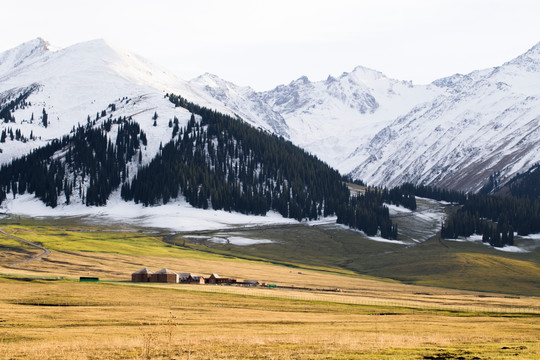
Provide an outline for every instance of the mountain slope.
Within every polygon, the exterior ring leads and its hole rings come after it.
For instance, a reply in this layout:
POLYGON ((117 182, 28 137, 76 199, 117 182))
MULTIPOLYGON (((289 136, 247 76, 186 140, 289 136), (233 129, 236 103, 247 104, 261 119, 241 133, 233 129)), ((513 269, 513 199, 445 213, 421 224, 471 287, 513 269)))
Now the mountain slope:
POLYGON ((359 164, 351 173, 372 183, 382 183, 391 186, 407 181, 466 191, 478 191, 494 172, 500 172, 502 180, 527 169, 540 160, 540 52, 540 43, 523 55, 499 67, 475 72, 465 76, 457 76, 433 82, 446 91, 431 102, 419 105, 412 111, 396 119, 377 134, 369 143, 358 147, 355 154, 359 164))
POLYGON ((477 191, 489 181, 489 175, 499 171, 504 180, 527 169, 540 159, 538 148, 540 137, 540 49, 539 44, 523 55, 498 67, 440 79, 426 86, 390 79, 379 72, 360 67, 337 78, 330 77, 325 81, 312 82, 305 77, 266 92, 245 94, 231 89, 235 86, 219 86, 220 81, 214 80, 215 85, 209 93, 228 104, 242 104, 243 108, 262 110, 242 113, 250 122, 271 124, 274 120, 267 115, 271 113, 274 118, 280 116, 289 132, 284 136, 341 171, 374 185, 393 186, 408 182, 437 186, 466 191, 477 191))
POLYGON ((3 110, 19 96, 30 91, 24 102, 9 109, 12 119, 0 125, 1 129, 19 130, 28 141, 9 141, 0 144, 0 163, 5 163, 15 157, 25 154, 52 139, 60 137, 68 133, 79 124, 85 124, 89 115, 93 119, 111 104, 116 104, 115 116, 133 117, 150 136, 161 137, 159 129, 166 129, 168 120, 176 116, 182 118, 184 125, 189 119, 189 115, 179 115, 180 111, 164 98, 165 92, 179 92, 192 101, 206 105, 225 113, 233 113, 211 97, 192 88, 189 84, 163 69, 138 56, 117 48, 103 40, 95 40, 74 45, 65 49, 53 50, 40 38, 0 54, 0 105, 3 110), (160 117, 156 128, 152 127, 152 117, 156 111, 160 117), (44 110, 47 114, 48 124, 44 126, 42 119, 44 110))
POLYGON ((271 109, 251 87, 241 87, 220 78, 212 74, 206 73, 190 81, 193 86, 199 88, 208 93, 214 98, 222 103, 245 121, 256 127, 261 128, 288 139, 290 131, 287 124, 281 115, 277 112, 271 109))
POLYGON ((539 142, 540 90, 540 43, 521 56, 498 67, 440 79, 428 85, 418 85, 389 78, 380 72, 362 67, 324 81, 312 82, 303 77, 267 92, 257 92, 248 87, 240 87, 207 73, 187 83, 164 70, 137 56, 99 40, 78 44, 65 49, 55 49, 40 38, 0 54, 0 163, 5 163, 68 133, 91 118, 129 117, 138 122, 150 139, 142 163, 147 164, 158 151, 159 143, 168 137, 168 123, 176 116, 184 127, 190 118, 188 113, 173 106, 163 95, 174 92, 195 103, 243 120, 257 128, 284 137, 346 174, 374 185, 393 186, 406 182, 431 185, 467 191, 477 191, 489 182, 489 176, 497 171, 502 182, 540 161, 539 142), (158 115, 155 127, 153 116, 158 115), (108 109, 103 117, 101 111, 108 109))
MULTIPOLYGON (((258 124, 279 124, 279 130, 274 132, 285 137, 345 173, 353 169, 357 163, 352 163, 346 158, 361 143, 369 141, 373 135, 387 124, 389 120, 411 109, 418 101, 435 97, 441 90, 435 86, 414 86, 410 83, 387 78, 382 73, 362 67, 357 67, 350 73, 344 73, 338 78, 330 77, 324 81, 312 82, 306 77, 302 77, 286 85, 282 85, 270 91, 257 93, 251 90, 248 94, 236 90, 235 85, 219 86, 225 82, 212 74, 213 86, 206 85, 200 88, 229 106, 233 106, 243 119, 258 124), (242 109, 253 109, 249 113, 242 109)), ((189 84, 201 84, 201 79, 194 79, 189 84)), ((278 126, 269 126, 274 129, 278 126)))

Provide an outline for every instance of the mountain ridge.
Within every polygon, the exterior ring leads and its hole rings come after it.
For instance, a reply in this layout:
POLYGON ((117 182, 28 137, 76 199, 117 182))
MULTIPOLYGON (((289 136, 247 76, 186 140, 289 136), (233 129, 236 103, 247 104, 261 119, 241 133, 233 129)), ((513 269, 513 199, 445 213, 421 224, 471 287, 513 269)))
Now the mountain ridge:
MULTIPOLYGON (((427 85, 414 85, 410 82, 389 79, 383 73, 360 66, 337 77, 329 76, 327 80, 312 82, 305 76, 260 94, 258 98, 269 106, 269 110, 281 114, 290 130, 289 139, 345 173, 374 185, 393 186, 408 182, 476 192, 487 182, 492 173, 501 172, 503 179, 508 179, 520 171, 524 171, 540 160, 540 155, 533 149, 538 146, 539 126, 540 42, 523 54, 496 67, 474 71, 467 74, 457 74, 436 80, 427 85), (496 139, 500 146, 494 146, 492 139, 496 139)), ((264 114, 259 121, 265 122, 264 114)))
MULTIPOLYGON (((24 106, 14 106, 2 129, 19 130, 28 141, 24 142, 11 141, 9 146, 0 143, 0 162, 4 163, 66 133, 90 116, 125 97, 134 99, 130 104, 123 103, 116 113, 128 116, 134 115, 148 134, 158 139, 159 133, 152 130, 150 117, 156 112, 171 120, 176 114, 162 97, 166 93, 177 93, 191 101, 241 119, 256 127, 289 140, 346 174, 374 185, 393 186, 406 182, 445 187, 467 191, 478 191, 494 172, 500 172, 502 179, 508 178, 540 161, 536 148, 540 137, 538 121, 540 114, 538 85, 540 81, 540 42, 523 54, 497 67, 449 76, 424 85, 389 78, 381 72, 360 66, 338 76, 312 82, 304 76, 268 91, 258 92, 247 86, 242 87, 207 73, 189 81, 185 81, 146 60, 99 39, 77 44, 64 49, 55 49, 42 39, 37 38, 0 54, 0 106, 4 109, 25 91, 33 90, 24 106), (49 127, 38 125, 43 110, 48 113, 49 127)), ((157 129, 165 125, 158 119, 157 129)))

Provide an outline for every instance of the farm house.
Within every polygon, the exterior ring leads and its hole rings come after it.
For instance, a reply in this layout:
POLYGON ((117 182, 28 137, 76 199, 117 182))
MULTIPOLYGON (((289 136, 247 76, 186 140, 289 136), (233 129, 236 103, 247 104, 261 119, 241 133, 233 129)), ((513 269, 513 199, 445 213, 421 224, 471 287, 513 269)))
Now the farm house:
POLYGON ((190 277, 189 277, 187 282, 189 283, 196 284, 205 284, 206 282, 204 277, 203 276, 199 276, 191 274, 190 273, 190 277))
POLYGON ((132 282, 149 282, 150 280, 151 275, 155 273, 151 270, 145 267, 145 268, 139 270, 133 273, 132 274, 132 282))
POLYGON ((151 282, 172 283, 178 283, 179 281, 179 275, 176 273, 166 268, 164 268, 152 274, 151 273, 150 280, 151 282))
POLYGON ((179 283, 188 283, 188 280, 191 274, 189 273, 178 273, 179 277, 179 283))
POLYGON ((217 274, 213 273, 207 280, 206 278, 206 283, 211 284, 234 284, 238 281, 235 279, 229 278, 225 278, 221 277, 217 274))
POLYGON ((179 277, 179 282, 181 283, 200 284, 204 284, 206 283, 204 277, 196 275, 194 275, 190 273, 178 273, 179 277))

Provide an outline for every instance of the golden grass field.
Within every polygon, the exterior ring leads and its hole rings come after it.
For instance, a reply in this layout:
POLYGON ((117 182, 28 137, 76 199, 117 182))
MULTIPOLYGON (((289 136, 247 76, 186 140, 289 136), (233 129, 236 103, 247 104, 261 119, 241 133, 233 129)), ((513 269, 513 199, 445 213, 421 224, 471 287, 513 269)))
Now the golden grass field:
POLYGON ((85 233, 64 226, 40 224, 5 224, 0 227, 8 233, 44 245, 52 251, 46 258, 13 267, 9 265, 41 252, 4 235, 0 238, 0 359, 540 359, 540 298, 535 296, 467 291, 430 286, 410 285, 391 280, 358 275, 342 269, 309 269, 276 265, 269 262, 244 260, 229 256, 173 246, 162 241, 164 234, 127 231, 97 231, 93 228, 81 228, 85 233), (145 266, 157 271, 164 266, 176 271, 208 275, 212 273, 243 279, 253 279, 289 287, 285 289, 247 288, 224 286, 169 284, 129 284, 130 274, 145 266), (99 276, 101 283, 82 283, 77 281, 79 276, 99 276))

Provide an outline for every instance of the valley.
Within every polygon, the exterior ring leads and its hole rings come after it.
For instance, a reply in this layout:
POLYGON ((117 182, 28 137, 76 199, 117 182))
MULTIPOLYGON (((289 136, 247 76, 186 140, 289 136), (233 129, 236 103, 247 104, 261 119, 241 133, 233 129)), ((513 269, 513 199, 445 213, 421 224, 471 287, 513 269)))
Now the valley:
POLYGON ((540 358, 540 204, 538 200, 540 44, 498 67, 445 77, 424 86, 389 78, 382 73, 360 66, 339 76, 316 82, 303 77, 262 93, 207 74, 187 82, 143 58, 98 39, 59 49, 38 38, 0 54, 0 359, 461 359, 540 358), (130 282, 132 273, 145 267, 261 282, 273 285, 256 287, 130 282), (100 279, 84 283, 81 278, 100 279))
POLYGON ((37 250, 0 233, 0 306, 1 310, 0 359, 53 359, 57 357, 87 359, 215 359, 238 358, 312 359, 339 358, 355 359, 462 358, 535 358, 540 354, 538 318, 540 314, 539 249, 524 253, 506 253, 477 243, 440 240, 436 235, 413 246, 372 240, 359 232, 329 223, 276 225, 176 233, 157 228, 146 228, 123 224, 94 225, 83 218, 30 218, 17 216, 2 218, 0 227, 8 234, 40 244, 52 252, 39 260, 20 264, 21 259, 33 257, 37 250), (242 279, 254 279, 270 284, 277 284, 277 288, 246 288, 231 286, 142 283, 129 283, 130 274, 144 266, 157 270, 164 267, 207 276, 212 273, 242 279), (213 237, 245 239, 241 245, 206 240, 213 237), (99 283, 78 282, 80 276, 100 277, 99 283), (268 243, 249 243, 249 239, 273 241, 268 243))

